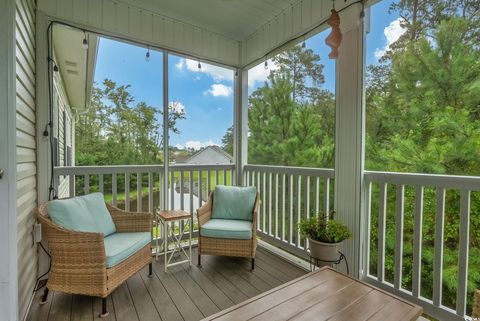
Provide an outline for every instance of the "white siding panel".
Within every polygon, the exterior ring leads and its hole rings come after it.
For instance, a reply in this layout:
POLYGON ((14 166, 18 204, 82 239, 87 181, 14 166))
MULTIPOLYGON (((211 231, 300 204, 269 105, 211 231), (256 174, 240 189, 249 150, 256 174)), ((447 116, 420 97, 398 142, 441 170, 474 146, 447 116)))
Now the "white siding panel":
MULTIPOLYGON (((33 241, 32 229, 35 221, 34 210, 37 205, 36 131, 35 104, 35 16, 36 4, 35 0, 16 0, 16 105, 17 113, 16 117, 17 137, 17 244, 19 277, 18 281, 19 319, 23 319, 33 292, 37 274, 38 265, 37 248, 33 241)), ((65 1, 63 6, 68 6, 69 1, 65 1)), ((49 9, 56 10, 56 5, 49 9)))
POLYGON ((24 147, 34 149, 36 148, 36 142, 35 137, 34 137, 23 132, 17 129, 17 146, 22 147, 24 147))
POLYGON ((153 46, 158 46, 219 63, 234 66, 240 66, 239 48, 241 43, 229 37, 203 29, 201 46, 194 40, 198 27, 154 12, 119 1, 109 0, 90 0, 86 1, 76 0, 39 0, 39 9, 51 17, 78 24, 96 31, 117 35, 136 41, 149 43, 153 46))

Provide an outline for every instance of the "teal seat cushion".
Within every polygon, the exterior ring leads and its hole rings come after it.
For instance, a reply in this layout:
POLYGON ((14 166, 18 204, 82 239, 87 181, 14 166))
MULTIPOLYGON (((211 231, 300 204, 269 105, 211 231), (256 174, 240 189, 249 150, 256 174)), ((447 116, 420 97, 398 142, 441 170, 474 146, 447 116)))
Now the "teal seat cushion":
POLYGON ((54 223, 63 227, 76 231, 87 232, 102 233, 106 236, 116 232, 115 225, 105 204, 103 195, 100 193, 94 193, 88 195, 76 197, 69 199, 59 200, 55 200, 49 203, 48 214, 54 223))
POLYGON ((240 239, 252 239, 252 222, 243 220, 216 219, 211 219, 201 226, 200 232, 201 236, 215 238, 240 239))
POLYGON ((250 187, 245 187, 227 186, 217 185, 214 191, 212 215, 212 218, 217 219, 243 220, 250 221, 252 220, 253 209, 256 197, 256 188, 252 186, 250 187))
POLYGON ((106 264, 107 268, 112 267, 120 263, 126 259, 151 242, 151 234, 148 232, 132 232, 128 233, 115 233, 108 236, 104 238, 105 249, 106 257, 106 264))

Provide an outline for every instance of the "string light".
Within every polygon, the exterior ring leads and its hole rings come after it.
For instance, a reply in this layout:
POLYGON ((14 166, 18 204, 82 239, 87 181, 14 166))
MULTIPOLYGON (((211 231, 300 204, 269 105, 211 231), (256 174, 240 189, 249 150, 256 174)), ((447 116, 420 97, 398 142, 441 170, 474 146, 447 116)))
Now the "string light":
POLYGON ((197 66, 200 71, 202 68, 200 61, 198 61, 198 65, 197 66))
POLYGON ((147 62, 150 61, 150 55, 149 46, 147 46, 147 51, 145 57, 145 59, 147 62))
POLYGON ((302 48, 306 48, 306 45, 305 38, 302 43, 302 48))
POLYGON ((83 33, 84 31, 84 38, 82 42, 82 46, 84 50, 87 50, 88 48, 88 42, 86 34, 86 32, 84 29, 83 33))
POLYGON ((268 69, 268 60, 265 60, 264 67, 267 71, 268 69))

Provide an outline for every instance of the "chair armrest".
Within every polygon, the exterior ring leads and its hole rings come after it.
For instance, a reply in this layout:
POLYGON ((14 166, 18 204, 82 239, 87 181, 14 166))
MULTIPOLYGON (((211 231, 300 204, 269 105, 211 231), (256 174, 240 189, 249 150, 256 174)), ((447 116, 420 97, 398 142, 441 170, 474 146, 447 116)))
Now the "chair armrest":
POLYGON ((116 228, 116 232, 152 232, 152 223, 153 217, 151 213, 143 212, 128 212, 120 209, 109 204, 106 204, 116 228))
POLYGON ((201 207, 197 209, 197 216, 199 228, 209 220, 210 220, 212 214, 213 194, 210 194, 208 201, 201 207))
POLYGON ((259 207, 259 193, 257 192, 252 215, 252 235, 254 239, 256 238, 257 222, 258 213, 259 207))

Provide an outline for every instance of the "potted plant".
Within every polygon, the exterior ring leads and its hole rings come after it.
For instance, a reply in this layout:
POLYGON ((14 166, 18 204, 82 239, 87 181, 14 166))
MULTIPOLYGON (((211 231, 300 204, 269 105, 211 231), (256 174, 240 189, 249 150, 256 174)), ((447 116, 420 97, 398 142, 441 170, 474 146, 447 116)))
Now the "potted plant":
POLYGON ((299 225, 301 235, 309 239, 309 243, 310 255, 322 261, 332 262, 338 260, 339 258, 338 250, 343 241, 351 237, 351 233, 347 227, 342 223, 334 219, 335 212, 332 211, 328 218, 322 214, 310 217, 309 219, 302 219, 299 225))

